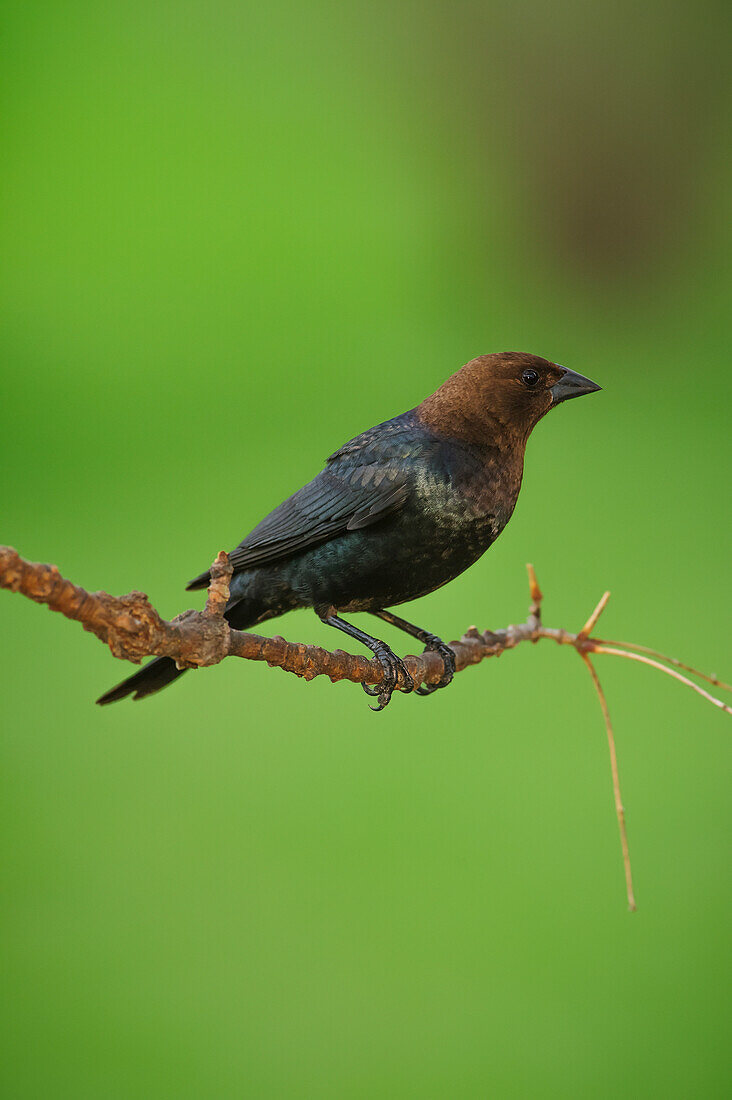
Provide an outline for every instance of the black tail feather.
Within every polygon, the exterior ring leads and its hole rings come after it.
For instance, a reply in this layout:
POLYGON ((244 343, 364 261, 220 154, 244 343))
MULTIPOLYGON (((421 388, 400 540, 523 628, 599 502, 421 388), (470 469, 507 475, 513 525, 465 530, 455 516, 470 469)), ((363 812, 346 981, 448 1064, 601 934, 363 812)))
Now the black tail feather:
POLYGON ((136 673, 102 695, 96 702, 100 705, 105 705, 122 699, 132 694, 135 700, 154 694, 175 680, 184 673, 187 669, 178 669, 174 660, 168 657, 159 657, 152 660, 136 673))
POLYGON ((208 587, 210 580, 210 572, 208 571, 199 575, 189 582, 186 586, 186 591, 189 591, 201 589, 208 587))

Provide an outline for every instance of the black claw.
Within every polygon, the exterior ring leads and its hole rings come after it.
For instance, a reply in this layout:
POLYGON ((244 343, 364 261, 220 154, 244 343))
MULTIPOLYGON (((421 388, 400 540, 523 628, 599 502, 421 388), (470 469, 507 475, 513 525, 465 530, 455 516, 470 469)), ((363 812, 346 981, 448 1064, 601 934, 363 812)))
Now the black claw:
POLYGON ((373 687, 362 683, 363 690, 370 696, 378 698, 378 706, 370 708, 376 711, 384 709, 389 703, 394 690, 398 688, 406 694, 414 690, 414 682, 405 665, 384 642, 360 630, 334 614, 323 613, 320 617, 323 622, 340 630, 363 643, 371 650, 380 662, 383 672, 383 679, 380 685, 373 687))
POLYGON ((413 679, 402 660, 398 658, 399 669, 403 678, 403 685, 400 690, 406 694, 412 693, 415 689, 415 687, 413 679))
MULTIPOLYGON (((456 669, 455 652, 437 636, 414 625, 385 609, 374 611, 374 614, 396 628, 401 630, 425 644, 425 652, 434 651, 439 653, 443 662, 443 674, 438 684, 422 684, 417 690, 417 694, 423 696, 431 695, 435 691, 447 686, 453 679, 456 669)), ((413 691, 413 684, 407 689, 413 691)))
POLYGON ((378 698, 378 705, 369 708, 376 712, 383 710, 390 703, 393 692, 398 688, 400 675, 403 683, 401 690, 405 693, 411 693, 414 689, 414 682, 402 660, 393 653, 387 646, 383 645, 373 651, 381 664, 384 674, 384 679, 380 685, 373 687, 362 683, 363 690, 370 696, 378 698))
POLYGON ((426 640, 425 652, 435 651, 442 657, 444 669, 442 677, 437 684, 421 684, 417 690, 417 694, 424 697, 432 694, 436 691, 449 685, 453 679, 456 670, 455 657, 454 651, 435 635, 430 635, 426 640))
POLYGON ((391 697, 391 690, 389 691, 388 696, 384 698, 384 686, 373 686, 362 683, 362 687, 364 691, 368 696, 378 698, 379 702, 377 706, 369 706, 375 712, 381 711, 387 705, 391 697))

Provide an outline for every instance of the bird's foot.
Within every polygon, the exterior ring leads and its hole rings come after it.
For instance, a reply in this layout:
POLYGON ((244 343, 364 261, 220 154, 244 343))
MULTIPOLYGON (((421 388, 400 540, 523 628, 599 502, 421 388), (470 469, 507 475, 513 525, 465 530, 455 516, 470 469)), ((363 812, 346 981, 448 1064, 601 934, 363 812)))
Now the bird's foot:
POLYGON ((428 696, 436 691, 449 685, 453 679, 456 669, 454 651, 436 635, 428 635, 425 639, 426 643, 424 652, 435 651, 442 657, 444 669, 442 677, 437 684, 421 684, 416 691, 419 696, 428 696))
POLYGON ((405 693, 411 693, 414 689, 414 682, 403 661, 384 643, 379 643, 378 647, 374 647, 373 652, 382 665, 384 676, 382 684, 372 687, 364 683, 362 687, 367 694, 378 699, 378 705, 369 708, 376 712, 383 710, 390 702, 393 692, 398 688, 405 693), (399 686, 400 676, 403 686, 399 686))

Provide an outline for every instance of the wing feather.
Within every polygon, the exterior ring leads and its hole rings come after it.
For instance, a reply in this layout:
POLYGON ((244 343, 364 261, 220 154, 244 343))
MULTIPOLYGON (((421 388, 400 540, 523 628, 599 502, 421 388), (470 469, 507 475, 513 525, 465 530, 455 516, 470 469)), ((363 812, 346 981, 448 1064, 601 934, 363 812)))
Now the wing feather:
POLYGON ((271 563, 293 555, 346 531, 362 529, 375 523, 398 510, 407 499, 408 489, 404 477, 397 483, 381 478, 377 485, 373 468, 369 466, 349 473, 348 477, 326 470, 281 505, 255 528, 230 556, 236 571, 271 563))
MULTIPOLYGON (((229 556, 236 572, 276 563, 342 534, 365 529, 398 512, 408 499, 410 490, 404 460, 421 448, 416 441, 406 414, 353 439, 332 456, 324 470, 262 520, 229 556)), ((206 587, 210 574, 204 573, 189 583, 188 589, 206 587)))

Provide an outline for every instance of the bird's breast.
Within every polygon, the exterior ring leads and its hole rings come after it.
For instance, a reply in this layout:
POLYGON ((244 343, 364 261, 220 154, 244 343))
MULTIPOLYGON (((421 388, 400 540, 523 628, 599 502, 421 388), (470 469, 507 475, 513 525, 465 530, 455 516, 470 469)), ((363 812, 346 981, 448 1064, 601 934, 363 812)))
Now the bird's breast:
POLYGON ((466 533, 473 528, 478 532, 492 532, 494 538, 505 526, 513 512, 521 485, 523 463, 500 461, 491 455, 482 461, 474 456, 460 453, 438 467, 425 467, 417 475, 414 488, 417 508, 428 514, 437 525, 451 530, 464 529, 466 533))

